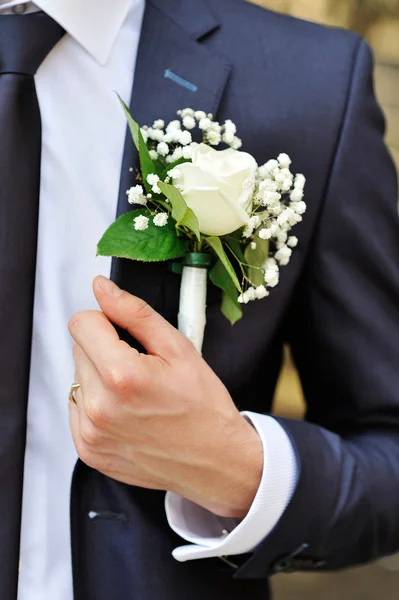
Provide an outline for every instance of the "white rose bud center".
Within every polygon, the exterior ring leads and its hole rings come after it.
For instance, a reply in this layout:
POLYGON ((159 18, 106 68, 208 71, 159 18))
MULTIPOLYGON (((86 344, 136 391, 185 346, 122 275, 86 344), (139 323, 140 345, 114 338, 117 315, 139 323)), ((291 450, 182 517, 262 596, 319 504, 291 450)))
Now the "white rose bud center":
POLYGON ((179 165, 180 177, 172 182, 180 188, 187 204, 197 216, 201 233, 214 236, 222 236, 233 232, 247 224, 251 210, 257 164, 255 160, 250 154, 229 148, 220 152, 204 144, 200 144, 193 149, 192 162, 179 165))

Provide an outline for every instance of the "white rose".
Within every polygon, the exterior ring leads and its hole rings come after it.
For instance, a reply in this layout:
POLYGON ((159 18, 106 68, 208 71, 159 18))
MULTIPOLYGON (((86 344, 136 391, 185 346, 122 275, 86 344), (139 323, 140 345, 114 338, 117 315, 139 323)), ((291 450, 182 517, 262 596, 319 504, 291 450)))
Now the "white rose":
POLYGON ((243 226, 247 225, 251 209, 257 163, 253 157, 246 153, 231 149, 218 151, 204 144, 200 144, 193 148, 192 163, 184 163, 179 165, 180 177, 172 182, 180 188, 187 204, 194 212, 198 218, 200 231, 206 235, 221 236, 231 233, 243 226))

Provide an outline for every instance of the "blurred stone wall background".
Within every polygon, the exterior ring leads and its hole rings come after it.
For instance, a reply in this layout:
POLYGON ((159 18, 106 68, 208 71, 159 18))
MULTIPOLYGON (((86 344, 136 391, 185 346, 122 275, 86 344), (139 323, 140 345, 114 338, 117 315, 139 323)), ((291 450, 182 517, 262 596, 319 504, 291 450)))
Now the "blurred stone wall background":
MULTIPOLYGON (((376 60, 375 79, 377 96, 383 108, 387 121, 387 131, 386 140, 399 170, 399 0, 252 0, 256 3, 276 11, 290 14, 301 18, 326 24, 355 30, 365 37, 373 48, 376 60)), ((366 600, 399 600, 399 557, 393 557, 373 565, 336 574, 295 574, 273 578, 274 600, 366 600)), ((285 367, 281 375, 275 398, 275 413, 289 417, 300 418, 304 415, 305 405, 298 378, 287 349, 285 367)))
POLYGON ((256 3, 280 12, 285 12, 309 20, 320 22, 325 24, 353 29, 365 36, 371 45, 375 53, 377 63, 376 68, 376 83, 377 95, 383 107, 388 120, 387 140, 399 168, 399 0, 254 0, 256 3))

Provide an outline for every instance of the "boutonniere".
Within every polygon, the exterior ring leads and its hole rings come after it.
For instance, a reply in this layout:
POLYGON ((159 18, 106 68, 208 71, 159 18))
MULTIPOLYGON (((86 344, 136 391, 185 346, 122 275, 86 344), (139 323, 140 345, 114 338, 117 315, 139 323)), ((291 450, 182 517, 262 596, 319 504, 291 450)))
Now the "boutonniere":
POLYGON ((230 119, 221 124, 213 120, 212 115, 186 108, 177 113, 178 118, 166 125, 163 120, 156 120, 151 127, 137 125, 125 103, 121 101, 127 117, 130 130, 139 155, 140 167, 136 185, 127 190, 128 200, 135 208, 117 219, 107 230, 98 244, 98 255, 111 256, 145 262, 174 261, 174 268, 182 273, 178 327, 201 352, 206 322, 206 296, 208 280, 222 290, 221 311, 233 326, 243 315, 243 306, 249 302, 266 298, 279 281, 279 269, 288 263, 298 240, 289 234, 292 227, 301 221, 306 209, 304 198, 305 177, 301 174, 293 175, 289 156, 283 153, 259 167, 251 154, 240 151, 241 141, 236 134, 236 126, 230 119), (202 134, 202 143, 192 141, 195 129, 202 134), (223 143, 228 149, 216 150, 223 143))

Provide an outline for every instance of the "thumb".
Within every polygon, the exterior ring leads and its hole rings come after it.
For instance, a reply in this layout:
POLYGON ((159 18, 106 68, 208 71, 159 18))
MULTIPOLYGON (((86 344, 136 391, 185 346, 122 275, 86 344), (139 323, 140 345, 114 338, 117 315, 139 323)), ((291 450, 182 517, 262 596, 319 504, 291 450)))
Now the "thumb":
POLYGON ((113 323, 126 330, 146 349, 149 354, 158 355, 166 359, 181 353, 182 343, 185 339, 183 335, 143 300, 122 290, 112 281, 102 276, 94 278, 93 290, 100 307, 105 314, 113 323))

